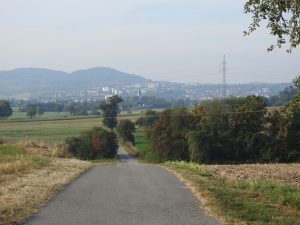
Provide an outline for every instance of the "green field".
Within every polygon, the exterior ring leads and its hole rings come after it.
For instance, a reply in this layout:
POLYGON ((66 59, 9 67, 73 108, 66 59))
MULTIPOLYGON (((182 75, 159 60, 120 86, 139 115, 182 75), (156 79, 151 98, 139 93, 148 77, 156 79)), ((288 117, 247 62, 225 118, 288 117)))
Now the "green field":
MULTIPOLYGON (((67 112, 46 112, 39 118, 61 118, 68 117, 69 115, 69 113, 67 112)), ((12 119, 23 119, 28 118, 26 112, 14 111, 11 117, 9 118, 12 119)), ((37 117, 38 119, 38 116, 37 117)))
MULTIPOLYGON (((61 119, 55 118, 51 119, 13 120, 6 120, 0 122, 0 137, 10 142, 11 143, 15 143, 21 140, 28 139, 32 139, 38 142, 41 142, 51 146, 55 145, 62 142, 66 137, 79 135, 82 131, 87 130, 93 127, 98 126, 102 126, 102 118, 98 117, 96 118, 83 117, 79 118, 70 118, 66 119, 62 118, 61 119)), ((119 119, 130 119, 134 121, 139 116, 135 115, 127 115, 125 116, 120 116, 119 119)))
POLYGON ((146 150, 149 146, 149 145, 146 140, 145 137, 146 136, 140 135, 135 135, 135 146, 139 151, 143 151, 146 150))

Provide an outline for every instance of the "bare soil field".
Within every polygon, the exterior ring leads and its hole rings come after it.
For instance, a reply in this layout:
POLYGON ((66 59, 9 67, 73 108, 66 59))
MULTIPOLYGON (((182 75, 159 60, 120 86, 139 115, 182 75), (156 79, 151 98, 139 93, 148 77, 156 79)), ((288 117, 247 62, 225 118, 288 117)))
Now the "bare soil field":
POLYGON ((219 176, 231 179, 244 180, 263 180, 294 184, 295 185, 300 186, 300 163, 296 163, 292 164, 254 164, 232 165, 205 165, 204 167, 209 171, 219 176))

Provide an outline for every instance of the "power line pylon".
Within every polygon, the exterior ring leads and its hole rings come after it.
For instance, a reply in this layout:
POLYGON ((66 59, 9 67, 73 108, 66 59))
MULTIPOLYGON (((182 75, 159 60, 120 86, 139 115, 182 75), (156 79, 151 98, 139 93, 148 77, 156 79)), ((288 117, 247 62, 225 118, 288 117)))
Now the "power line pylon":
POLYGON ((224 54, 223 63, 222 61, 220 70, 222 73, 222 97, 225 98, 227 97, 227 66, 226 57, 224 54))

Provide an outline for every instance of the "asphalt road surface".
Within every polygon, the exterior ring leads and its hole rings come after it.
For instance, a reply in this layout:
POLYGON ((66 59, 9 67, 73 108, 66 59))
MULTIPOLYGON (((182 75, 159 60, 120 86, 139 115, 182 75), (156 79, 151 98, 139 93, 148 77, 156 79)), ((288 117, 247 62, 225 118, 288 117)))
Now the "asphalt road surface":
POLYGON ((122 159, 122 163, 115 165, 101 165, 93 167, 92 169, 85 173, 59 193, 44 207, 30 218, 26 225, 219 225, 220 223, 205 214, 201 208, 198 199, 194 196, 189 188, 173 174, 162 168, 155 166, 140 164, 123 151, 119 149, 119 154, 122 159))

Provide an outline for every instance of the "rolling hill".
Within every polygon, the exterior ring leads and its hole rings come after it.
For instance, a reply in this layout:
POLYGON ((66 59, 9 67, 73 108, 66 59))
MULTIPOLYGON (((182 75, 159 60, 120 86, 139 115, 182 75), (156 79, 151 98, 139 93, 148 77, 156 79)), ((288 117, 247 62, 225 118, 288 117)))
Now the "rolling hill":
POLYGON ((83 88, 89 88, 98 86, 115 85, 128 85, 138 83, 146 83, 148 80, 140 76, 119 71, 112 68, 104 67, 98 67, 89 69, 76 71, 71 73, 47 69, 29 68, 23 68, 7 71, 0 71, 0 97, 10 97, 31 95, 35 93, 53 90, 53 91, 62 90, 79 90, 83 88))

